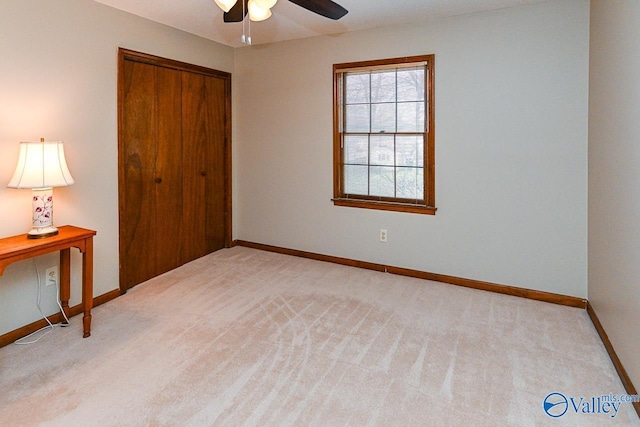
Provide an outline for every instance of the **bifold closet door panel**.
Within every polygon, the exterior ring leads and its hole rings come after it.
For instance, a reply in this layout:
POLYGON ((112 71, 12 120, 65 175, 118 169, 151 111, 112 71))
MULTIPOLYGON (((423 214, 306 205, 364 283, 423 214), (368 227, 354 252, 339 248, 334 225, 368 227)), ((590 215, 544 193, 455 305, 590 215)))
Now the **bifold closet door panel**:
POLYGON ((181 94, 182 80, 180 71, 160 67, 156 67, 157 135, 157 147, 155 165, 155 180, 156 228, 157 242, 155 250, 157 264, 156 275, 166 272, 182 265, 182 236, 183 220, 182 216, 183 204, 182 195, 183 191, 182 132, 182 117, 181 94))
POLYGON ((210 115, 213 131, 210 135, 208 147, 210 153, 208 157, 209 169, 213 172, 208 174, 206 183, 207 205, 206 225, 207 235, 208 252, 216 251, 225 247, 226 226, 227 220, 225 216, 226 208, 226 197, 225 190, 226 170, 225 166, 227 154, 226 149, 226 138, 227 106, 225 101, 226 97, 227 82, 223 79, 219 78, 208 77, 206 81, 208 97, 211 101, 207 104, 211 107, 210 115))
POLYGON ((156 195, 155 168, 157 148, 156 139, 158 120, 157 116, 155 66, 125 60, 124 65, 122 99, 122 110, 120 128, 122 145, 120 149, 121 165, 119 198, 120 220, 120 244, 121 258, 126 258, 128 262, 120 264, 123 270, 121 275, 126 289, 153 277, 156 272, 156 258, 154 249, 157 245, 156 220, 156 195))
POLYGON ((225 232, 224 201, 225 196, 224 181, 224 137, 225 103, 224 80, 194 73, 182 72, 182 117, 183 165, 183 213, 184 263, 224 247, 225 232))

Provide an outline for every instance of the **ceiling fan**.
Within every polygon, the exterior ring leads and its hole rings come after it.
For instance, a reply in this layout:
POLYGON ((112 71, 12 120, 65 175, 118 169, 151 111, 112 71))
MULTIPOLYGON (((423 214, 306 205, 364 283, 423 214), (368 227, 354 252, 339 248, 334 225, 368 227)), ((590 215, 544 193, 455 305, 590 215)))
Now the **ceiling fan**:
MULTIPOLYGON (((214 0, 225 11, 224 16, 224 22, 242 22, 250 9, 254 7, 265 14, 262 19, 254 19, 252 14, 252 20, 260 20, 268 18, 271 14, 270 9, 277 1, 271 0, 242 0, 236 1, 230 0, 233 3, 231 7, 227 8, 222 7, 221 3, 225 3, 229 4, 229 0, 214 0), (266 2, 267 6, 263 6, 266 2)), ((293 3, 319 15, 335 20, 338 20, 348 13, 346 9, 331 0, 288 0, 293 3)))

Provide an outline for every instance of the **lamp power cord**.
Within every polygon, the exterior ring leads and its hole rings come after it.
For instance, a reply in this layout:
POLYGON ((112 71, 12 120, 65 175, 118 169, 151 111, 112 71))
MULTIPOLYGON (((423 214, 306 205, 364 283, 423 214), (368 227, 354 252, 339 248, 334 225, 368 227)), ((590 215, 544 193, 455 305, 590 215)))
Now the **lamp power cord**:
POLYGON ((69 324, 69 320, 61 306, 59 287, 58 281, 55 282, 56 290, 56 301, 62 315, 67 323, 62 323, 53 324, 44 313, 41 307, 42 281, 40 275, 38 266, 34 257, 33 261, 38 283, 37 290, 37 307, 42 317, 47 323, 47 325, 15 341, 14 344, 19 345, 27 345, 36 343, 45 336, 52 332, 55 327, 67 327, 69 324), (45 330, 46 331, 35 339, 28 341, 24 341, 45 330))

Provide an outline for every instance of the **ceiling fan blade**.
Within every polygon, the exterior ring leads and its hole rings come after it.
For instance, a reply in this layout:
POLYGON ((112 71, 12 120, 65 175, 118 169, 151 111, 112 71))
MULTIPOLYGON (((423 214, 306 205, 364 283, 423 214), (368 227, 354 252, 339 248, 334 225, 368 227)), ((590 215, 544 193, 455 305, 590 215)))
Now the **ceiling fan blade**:
POLYGON ((291 2, 300 6, 310 11, 320 15, 334 20, 338 20, 348 13, 346 9, 334 2, 330 0, 290 0, 291 2))
POLYGON ((229 11, 230 12, 225 12, 223 16, 224 22, 242 22, 244 18, 248 12, 248 0, 238 0, 235 4, 229 11), (243 2, 244 4, 244 11, 243 8, 243 2))

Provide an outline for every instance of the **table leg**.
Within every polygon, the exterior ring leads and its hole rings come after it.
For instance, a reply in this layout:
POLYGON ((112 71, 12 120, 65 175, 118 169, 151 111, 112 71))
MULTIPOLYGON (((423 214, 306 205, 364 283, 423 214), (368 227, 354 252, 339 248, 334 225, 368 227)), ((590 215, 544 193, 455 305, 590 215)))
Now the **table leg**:
MULTIPOLYGON (((67 319, 70 317, 69 305, 70 293, 70 248, 60 250, 60 296, 60 300, 62 309, 67 319)), ((68 323, 63 317, 62 322, 64 323, 68 323)))
POLYGON ((90 237, 85 240, 85 249, 82 260, 82 289, 83 309, 84 313, 83 320, 83 338, 90 337, 91 312, 93 301, 93 238, 90 237))

